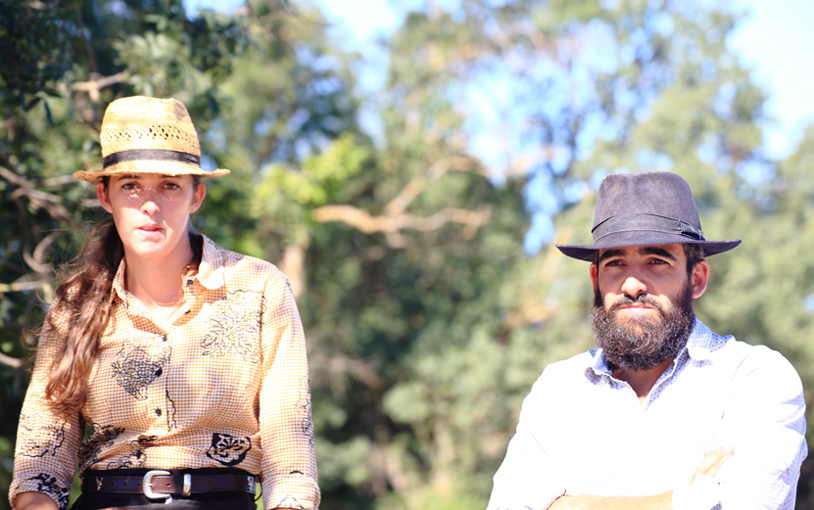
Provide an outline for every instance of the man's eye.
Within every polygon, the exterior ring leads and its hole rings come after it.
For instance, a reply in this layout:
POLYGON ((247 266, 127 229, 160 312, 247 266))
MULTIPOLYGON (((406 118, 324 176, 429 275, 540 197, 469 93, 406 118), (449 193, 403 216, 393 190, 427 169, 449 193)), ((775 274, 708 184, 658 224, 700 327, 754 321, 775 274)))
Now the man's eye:
POLYGON ((610 260, 612 261, 608 261, 605 265, 606 267, 611 266, 619 266, 622 264, 620 260, 610 260))
POLYGON ((667 264, 667 262, 661 259, 654 259, 650 262, 653 264, 667 264))
POLYGON ((172 190, 180 189, 180 187, 178 184, 174 183, 166 183, 165 186, 165 188, 172 190))
POLYGON ((121 186, 121 188, 127 190, 131 190, 136 189, 136 184, 134 183, 126 183, 121 186))

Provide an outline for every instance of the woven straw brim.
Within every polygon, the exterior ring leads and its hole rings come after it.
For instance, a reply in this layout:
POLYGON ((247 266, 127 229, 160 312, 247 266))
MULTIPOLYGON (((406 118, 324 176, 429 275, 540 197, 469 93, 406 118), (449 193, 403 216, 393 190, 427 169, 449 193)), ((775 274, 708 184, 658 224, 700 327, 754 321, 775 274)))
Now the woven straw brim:
POLYGON ((72 173, 73 177, 79 179, 91 182, 98 182, 102 177, 109 176, 148 173, 154 173, 173 176, 182 175, 196 175, 202 178, 210 178, 223 176, 229 174, 231 170, 225 169, 218 169, 214 171, 207 171, 195 165, 176 162, 142 160, 134 161, 122 162, 107 168, 102 171, 79 171, 72 173))
POLYGON ((197 134, 185 106, 178 100, 135 96, 114 100, 106 109, 100 132, 100 142, 104 168, 96 171, 78 171, 72 174, 75 178, 95 183, 105 176, 151 173, 175 176, 180 175, 194 175, 204 178, 218 177, 228 174, 229 170, 222 169, 207 171, 200 167, 200 146, 197 134))

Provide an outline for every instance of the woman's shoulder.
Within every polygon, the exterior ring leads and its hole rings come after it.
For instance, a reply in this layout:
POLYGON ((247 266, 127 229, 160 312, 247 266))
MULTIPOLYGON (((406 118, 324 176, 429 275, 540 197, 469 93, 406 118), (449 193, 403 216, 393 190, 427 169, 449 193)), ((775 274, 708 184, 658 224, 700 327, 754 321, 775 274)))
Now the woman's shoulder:
POLYGON ((231 287, 236 283, 250 283, 261 284, 266 287, 270 284, 275 284, 288 286, 288 279, 279 268, 270 262, 262 259, 222 248, 204 235, 204 245, 201 269, 202 276, 207 277, 213 276, 223 278, 224 283, 231 287))

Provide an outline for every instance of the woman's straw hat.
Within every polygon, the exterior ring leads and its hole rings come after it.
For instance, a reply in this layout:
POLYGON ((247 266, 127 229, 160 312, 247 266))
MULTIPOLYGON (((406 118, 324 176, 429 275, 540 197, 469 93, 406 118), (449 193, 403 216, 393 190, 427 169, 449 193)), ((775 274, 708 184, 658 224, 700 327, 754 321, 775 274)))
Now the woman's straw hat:
POLYGON ((145 173, 157 173, 169 175, 197 175, 204 178, 224 176, 231 171, 224 169, 206 171, 200 167, 200 146, 197 134, 186 108, 180 101, 173 99, 162 99, 134 96, 113 101, 106 110, 101 127, 100 140, 103 159, 102 171, 76 171, 72 176, 85 181, 95 182, 105 176, 145 173))

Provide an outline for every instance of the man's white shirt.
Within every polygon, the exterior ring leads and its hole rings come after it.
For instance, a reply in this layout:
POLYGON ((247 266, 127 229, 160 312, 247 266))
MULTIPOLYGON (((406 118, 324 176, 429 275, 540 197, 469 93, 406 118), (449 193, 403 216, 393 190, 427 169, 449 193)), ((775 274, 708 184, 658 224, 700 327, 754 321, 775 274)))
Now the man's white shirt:
POLYGON ((524 401, 517 430, 496 476, 488 510, 544 510, 561 495, 630 496, 649 496, 680 488, 674 501, 678 510, 692 500, 693 510, 724 509, 793 509, 800 466, 807 453, 805 438, 805 407, 802 384, 795 370, 782 355, 763 346, 753 346, 714 333, 696 318, 693 330, 686 344, 642 404, 628 383, 613 378, 600 348, 548 365, 524 401), (730 445, 735 447, 734 456, 719 470, 715 480, 687 487, 697 466, 711 449, 730 445))

